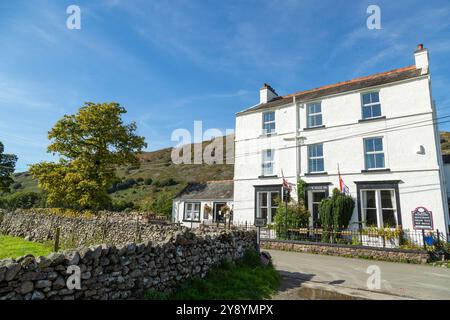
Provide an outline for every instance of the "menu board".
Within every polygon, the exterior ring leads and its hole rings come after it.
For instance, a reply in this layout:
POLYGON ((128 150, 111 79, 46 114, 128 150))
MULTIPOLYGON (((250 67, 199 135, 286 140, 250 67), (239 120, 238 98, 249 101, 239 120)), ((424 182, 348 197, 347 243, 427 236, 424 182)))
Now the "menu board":
POLYGON ((433 228, 433 223, 432 212, 423 207, 419 207, 412 211, 413 229, 426 230, 432 230, 433 228))

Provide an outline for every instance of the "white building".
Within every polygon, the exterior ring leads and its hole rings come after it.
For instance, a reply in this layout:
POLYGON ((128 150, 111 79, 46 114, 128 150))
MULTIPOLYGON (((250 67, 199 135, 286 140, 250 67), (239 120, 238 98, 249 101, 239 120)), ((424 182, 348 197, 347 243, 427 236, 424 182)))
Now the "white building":
POLYGON ((283 96, 278 96, 274 89, 265 84, 260 91, 260 103, 236 114, 235 152, 234 221, 253 223, 255 217, 266 217, 269 224, 276 210, 273 200, 281 193, 282 175, 290 182, 296 184, 300 178, 307 183, 306 192, 307 204, 313 216, 311 225, 318 221, 318 203, 335 188, 339 188, 338 167, 342 178, 356 201, 356 205, 352 218, 353 225, 401 226, 405 229, 414 230, 412 212, 417 208, 423 208, 432 213, 432 230, 448 231, 449 220, 445 182, 438 130, 436 109, 432 98, 428 51, 421 44, 414 53, 415 65, 283 96))
POLYGON ((173 201, 172 214, 172 220, 181 223, 186 226, 196 228, 202 223, 225 223, 227 218, 226 213, 233 214, 233 180, 222 180, 220 181, 210 181, 202 183, 190 183, 177 195, 173 201))

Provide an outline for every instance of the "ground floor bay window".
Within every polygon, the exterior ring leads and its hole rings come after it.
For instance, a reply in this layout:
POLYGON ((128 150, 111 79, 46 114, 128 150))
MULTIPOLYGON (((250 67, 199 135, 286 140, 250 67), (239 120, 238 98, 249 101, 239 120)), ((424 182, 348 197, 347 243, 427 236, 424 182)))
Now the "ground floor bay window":
POLYGON ((255 187, 256 204, 256 208, 255 217, 258 218, 262 218, 266 219, 268 225, 269 224, 273 223, 281 193, 281 186, 259 186, 255 187))
POLYGON ((375 182, 373 183, 369 183, 357 185, 359 198, 358 201, 359 217, 363 227, 390 228, 395 228, 401 225, 401 220, 399 200, 398 185, 390 183, 375 182))

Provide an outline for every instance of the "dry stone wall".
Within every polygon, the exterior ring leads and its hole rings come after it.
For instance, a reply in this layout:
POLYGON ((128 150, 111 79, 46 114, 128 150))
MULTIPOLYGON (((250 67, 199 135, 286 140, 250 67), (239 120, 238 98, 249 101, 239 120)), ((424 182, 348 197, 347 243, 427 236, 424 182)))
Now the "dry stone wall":
POLYGON ((108 300, 139 298, 147 291, 171 291, 188 278, 199 276, 203 277, 215 265, 226 259, 236 260, 243 256, 246 249, 254 249, 256 245, 256 233, 251 231, 224 231, 213 233, 205 233, 200 230, 193 232, 189 230, 181 230, 174 233, 161 242, 130 243, 122 245, 98 245, 76 250, 71 250, 60 253, 53 253, 46 257, 34 257, 29 255, 16 259, 0 260, 0 300, 45 300, 103 299, 108 300), (81 290, 69 289, 66 284, 70 276, 67 272, 68 266, 78 266, 81 273, 81 290))
POLYGON ((115 244, 121 244, 129 242, 154 241, 162 241, 176 232, 185 229, 180 224, 164 223, 155 223, 146 221, 143 215, 105 212, 99 214, 89 218, 85 217, 69 217, 51 214, 45 214, 37 209, 23 210, 18 209, 14 211, 10 212, 0 210, 0 233, 9 235, 22 237, 28 240, 45 242, 54 240, 57 228, 59 228, 60 236, 60 244, 66 248, 72 248, 94 244, 102 243, 115 244))

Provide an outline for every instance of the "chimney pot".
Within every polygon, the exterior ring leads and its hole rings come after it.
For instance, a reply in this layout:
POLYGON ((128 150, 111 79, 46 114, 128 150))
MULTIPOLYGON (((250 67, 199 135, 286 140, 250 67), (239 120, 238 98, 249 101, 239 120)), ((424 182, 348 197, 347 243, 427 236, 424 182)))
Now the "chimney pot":
POLYGON ((417 50, 423 50, 424 46, 421 42, 419 45, 418 43, 417 50))

